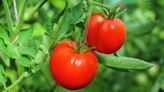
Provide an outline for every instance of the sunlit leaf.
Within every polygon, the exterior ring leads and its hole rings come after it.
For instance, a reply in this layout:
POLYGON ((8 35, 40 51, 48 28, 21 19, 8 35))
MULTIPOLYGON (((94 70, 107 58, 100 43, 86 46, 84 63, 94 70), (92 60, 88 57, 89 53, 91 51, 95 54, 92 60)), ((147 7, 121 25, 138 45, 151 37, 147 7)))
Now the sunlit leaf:
POLYGON ((120 70, 128 70, 126 71, 130 70, 134 70, 132 71, 139 70, 144 70, 149 68, 153 66, 154 65, 143 60, 134 58, 126 57, 118 56, 120 57, 118 57, 111 55, 102 54, 97 52, 96 54, 97 54, 99 62, 106 66, 107 67, 108 67, 120 70))
POLYGON ((5 29, 0 23, 0 38, 4 39, 2 40, 10 41, 9 35, 7 30, 5 30, 5 29))
POLYGON ((7 41, 4 42, 4 41, 0 39, 0 49, 3 53, 12 58, 16 58, 20 55, 19 54, 17 50, 17 46, 16 48, 14 45, 7 41), (6 45, 7 45, 7 46, 6 47, 6 45))

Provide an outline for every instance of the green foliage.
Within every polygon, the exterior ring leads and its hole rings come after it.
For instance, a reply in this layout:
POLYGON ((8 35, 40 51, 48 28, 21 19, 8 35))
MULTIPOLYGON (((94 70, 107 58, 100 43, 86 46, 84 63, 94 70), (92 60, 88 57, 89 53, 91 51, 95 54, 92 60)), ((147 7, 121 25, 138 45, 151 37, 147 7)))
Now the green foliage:
POLYGON ((26 30, 22 30, 19 35, 17 42, 18 46, 26 46, 31 38, 33 32, 33 28, 29 28, 26 30), (27 38, 28 38, 28 39, 27 40, 27 38))
POLYGON ((152 64, 147 62, 143 60, 132 58, 128 57, 124 57, 120 56, 119 57, 111 55, 107 55, 103 54, 97 52, 97 54, 99 61, 100 62, 105 66, 116 69, 121 70, 134 71, 147 69, 153 66, 152 64))

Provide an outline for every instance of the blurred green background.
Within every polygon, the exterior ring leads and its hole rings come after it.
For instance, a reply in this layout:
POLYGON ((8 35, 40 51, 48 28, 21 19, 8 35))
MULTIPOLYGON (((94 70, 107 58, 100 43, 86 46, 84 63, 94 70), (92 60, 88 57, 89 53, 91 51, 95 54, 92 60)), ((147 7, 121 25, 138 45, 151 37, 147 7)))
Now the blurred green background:
MULTIPOLYGON (((74 91, 65 89, 55 84, 55 82, 51 77, 49 70, 49 66, 44 67, 42 70, 38 72, 34 75, 26 79, 19 84, 24 88, 19 91, 22 92, 52 92, 50 91, 57 92, 164 92, 164 0, 95 0, 98 2, 102 2, 106 5, 113 7, 118 5, 127 8, 127 12, 119 17, 125 22, 127 29, 127 36, 125 45, 118 51, 119 55, 138 58, 151 62, 156 65, 150 69, 146 71, 134 72, 124 72, 118 71, 108 68, 107 68, 100 64, 98 73, 94 81, 86 87, 82 89, 74 91)), ((31 0, 30 7, 27 8, 25 15, 25 19, 26 25, 23 26, 27 28, 30 24, 34 26, 34 30, 33 36, 37 39, 43 35, 46 30, 45 27, 48 19, 52 18, 53 14, 60 11, 64 9, 66 2, 65 0, 49 0, 34 16, 30 21, 28 18, 28 13, 32 7, 37 4, 41 0, 31 0)), ((6 69, 6 74, 14 78, 10 79, 16 79, 11 75, 16 71, 8 70, 6 69)), ((99 11, 99 7, 94 7, 93 13, 99 11)), ((76 3, 81 0, 69 0, 76 3)), ((3 15, 3 11, 0 11, 0 17, 4 16, 3 15)), ((5 19, 0 18, 0 22, 5 22, 5 19)), ((21 1, 22 0, 16 0, 21 1)), ((0 88, 1 90, 1 85, 0 88)))

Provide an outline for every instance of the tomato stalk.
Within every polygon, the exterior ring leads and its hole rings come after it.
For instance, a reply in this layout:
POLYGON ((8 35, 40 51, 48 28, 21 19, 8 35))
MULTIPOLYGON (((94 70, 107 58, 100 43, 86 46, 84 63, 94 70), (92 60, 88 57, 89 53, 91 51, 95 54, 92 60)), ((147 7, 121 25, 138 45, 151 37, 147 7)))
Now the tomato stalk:
POLYGON ((126 12, 127 9, 126 8, 116 7, 111 13, 111 15, 109 16, 112 20, 113 19, 121 15, 125 12, 126 12))
MULTIPOLYGON (((36 68, 32 70, 28 72, 29 71, 26 71, 23 73, 22 74, 16 81, 13 81, 15 82, 11 84, 11 85, 4 89, 4 92, 6 92, 17 85, 24 79, 31 76, 32 74, 40 70, 46 65, 47 65, 48 62, 49 64, 49 57, 50 59, 49 55, 46 59, 46 62, 43 63, 35 67, 36 68), (33 71, 33 72, 32 73, 32 71, 33 71)), ((36 62, 35 60, 34 62, 36 62)))
POLYGON ((111 19, 114 19, 115 18, 117 14, 121 9, 122 8, 118 7, 116 8, 115 8, 111 14, 111 19))
POLYGON ((18 16, 19 18, 17 8, 16 0, 13 0, 14 13, 15 14, 16 24, 18 24, 19 19, 18 16))
POLYGON ((116 14, 116 9, 111 13, 111 17, 110 15, 109 18, 114 19, 116 14))
POLYGON ((117 12, 116 16, 114 17, 118 17, 127 11, 127 9, 125 8, 117 12))
POLYGON ((91 3, 97 6, 103 7, 109 10, 110 10, 110 7, 107 6, 103 4, 99 3, 95 1, 92 1, 91 3))
POLYGON ((77 53, 84 53, 89 50, 91 49, 86 45, 86 38, 88 30, 87 32, 88 28, 88 26, 90 19, 90 18, 92 11, 93 6, 92 5, 93 0, 86 0, 88 7, 87 16, 87 20, 85 26, 85 28, 83 32, 82 37, 81 39, 78 39, 78 46, 75 48, 74 48, 77 53))
POLYGON ((107 18, 108 18, 109 15, 111 10, 110 7, 100 3, 95 1, 90 2, 94 5, 98 6, 102 8, 102 7, 105 8, 103 13, 102 11, 104 17, 107 18))
POLYGON ((26 77, 27 77, 31 75, 31 73, 25 72, 19 77, 20 78, 11 85, 4 90, 4 92, 6 92, 10 89, 12 88, 19 83, 26 77))
POLYGON ((91 3, 97 6, 102 7, 108 10, 104 12, 106 13, 104 14, 103 12, 103 14, 105 17, 108 16, 107 18, 109 18, 114 19, 114 18, 119 16, 124 13, 127 9, 121 9, 120 7, 116 7, 113 11, 110 9, 111 8, 107 6, 97 2, 93 1, 91 3), (109 16, 109 14, 110 14, 110 15, 109 16))
POLYGON ((20 13, 19 17, 18 22, 14 30, 15 30, 16 35, 19 33, 21 28, 23 24, 24 18, 25 8, 27 4, 27 1, 24 1, 23 3, 22 1, 23 7, 20 13))

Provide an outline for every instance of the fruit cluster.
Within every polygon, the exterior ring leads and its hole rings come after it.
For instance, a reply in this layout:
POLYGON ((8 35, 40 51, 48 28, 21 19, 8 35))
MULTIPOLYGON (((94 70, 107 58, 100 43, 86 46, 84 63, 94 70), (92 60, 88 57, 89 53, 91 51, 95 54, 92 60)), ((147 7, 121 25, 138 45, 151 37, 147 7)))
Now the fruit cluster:
POLYGON ((86 37, 87 45, 88 45, 94 49, 89 49, 83 48, 85 49, 78 51, 80 50, 76 49, 78 46, 78 42, 74 41, 69 41, 67 40, 63 41, 54 48, 51 58, 50 63, 50 69, 53 77, 56 82, 61 86, 65 88, 73 90, 82 88, 89 84, 94 78, 96 75, 98 67, 98 60, 96 55, 93 50, 106 54, 110 54, 114 53, 121 48, 125 41, 126 35, 126 28, 124 24, 121 20, 117 18, 109 19, 104 18, 102 14, 98 13, 91 16, 88 26, 87 34, 86 37))

